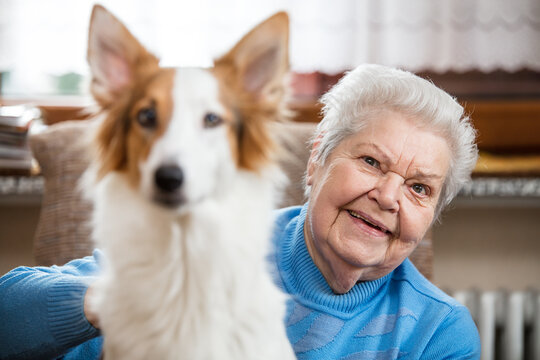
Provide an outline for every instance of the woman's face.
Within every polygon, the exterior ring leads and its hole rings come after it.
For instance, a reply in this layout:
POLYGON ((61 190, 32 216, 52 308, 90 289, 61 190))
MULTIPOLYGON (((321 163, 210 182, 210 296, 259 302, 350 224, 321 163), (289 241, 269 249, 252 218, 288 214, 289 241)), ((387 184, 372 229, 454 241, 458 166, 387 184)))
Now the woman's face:
POLYGON ((434 217, 435 210, 450 163, 450 151, 444 138, 414 125, 412 121, 397 112, 384 111, 375 116, 361 131, 346 138, 333 150, 323 165, 315 163, 311 157, 308 165, 307 184, 311 186, 308 211, 304 231, 308 249, 313 259, 335 293, 346 293, 357 282, 377 279, 391 272, 414 250, 427 231, 434 217))

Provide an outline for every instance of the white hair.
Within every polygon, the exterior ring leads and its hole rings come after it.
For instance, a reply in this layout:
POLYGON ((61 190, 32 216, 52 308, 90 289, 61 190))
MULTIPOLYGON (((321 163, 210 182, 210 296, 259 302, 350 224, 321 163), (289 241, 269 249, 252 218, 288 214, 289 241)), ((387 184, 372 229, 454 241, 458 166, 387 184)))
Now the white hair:
MULTIPOLYGON (((441 135, 446 139, 452 154, 452 158, 435 213, 435 219, 458 193, 461 188, 469 179, 478 157, 478 151, 475 141, 476 133, 468 117, 464 113, 464 109, 455 99, 432 83, 409 72, 379 65, 364 64, 349 72, 329 91, 320 100, 323 105, 323 118, 318 126, 313 139, 320 142, 313 160, 323 165, 331 152, 344 138, 359 131, 380 112, 386 110, 398 112, 417 122, 424 127, 441 135)), ((309 195, 310 187, 306 186, 306 195, 309 195)))

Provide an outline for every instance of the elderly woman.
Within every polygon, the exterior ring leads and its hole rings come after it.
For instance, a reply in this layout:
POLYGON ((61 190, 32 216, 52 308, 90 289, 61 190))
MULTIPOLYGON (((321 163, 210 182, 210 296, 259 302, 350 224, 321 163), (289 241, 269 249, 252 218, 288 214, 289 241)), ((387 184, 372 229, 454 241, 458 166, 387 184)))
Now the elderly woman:
POLYGON ((287 320, 288 336, 299 359, 479 359, 479 340, 476 328, 467 309, 439 290, 425 279, 407 258, 420 242, 433 222, 469 178, 477 159, 477 149, 474 142, 475 132, 461 107, 447 94, 430 83, 410 73, 375 65, 363 65, 350 72, 322 99, 324 116, 316 132, 305 178, 308 201, 304 206, 279 210, 276 222, 276 263, 283 287, 293 300, 287 320))
MULTIPOLYGON (((407 258, 420 242, 427 230, 469 177, 477 158, 477 149, 474 143, 475 133, 461 106, 447 94, 430 83, 410 73, 375 65, 364 65, 347 74, 323 99, 324 117, 317 129, 305 177, 308 202, 304 206, 287 208, 276 212, 273 254, 270 258, 277 282, 289 296, 286 323, 288 336, 299 359, 479 359, 479 336, 467 309, 439 290, 422 276, 407 258)), ((0 292, 12 301, 0 303, 5 312, 14 299, 32 296, 35 307, 29 310, 28 316, 44 323, 32 333, 18 334, 14 323, 25 321, 26 314, 11 315, 0 331, 0 358, 18 355, 22 358, 50 357, 65 353, 67 358, 93 358, 100 354, 101 342, 93 315, 84 311, 84 299, 89 281, 99 269, 95 257, 75 260, 62 267, 13 270, 0 281, 0 292)))

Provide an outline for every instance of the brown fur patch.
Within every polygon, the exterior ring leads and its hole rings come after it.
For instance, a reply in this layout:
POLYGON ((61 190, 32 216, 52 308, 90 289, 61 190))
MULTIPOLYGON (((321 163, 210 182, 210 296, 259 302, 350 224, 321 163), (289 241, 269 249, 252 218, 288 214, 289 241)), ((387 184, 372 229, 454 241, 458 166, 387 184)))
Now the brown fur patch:
POLYGON ((97 168, 96 181, 113 171, 125 172, 132 185, 136 186, 139 182, 138 163, 147 157, 152 144, 166 129, 172 113, 172 91, 174 70, 160 68, 158 59, 146 50, 121 22, 115 16, 100 5, 94 5, 90 22, 87 57, 92 73, 91 91, 99 107, 99 115, 100 123, 95 136, 96 152, 95 164, 97 168), (137 111, 148 106, 154 106, 157 113, 157 125, 151 128, 143 128, 137 120, 137 111))
POLYGON ((231 156, 232 159, 238 168, 240 161, 239 136, 238 124, 235 116, 232 112, 232 108, 228 107, 222 100, 222 105, 224 106, 225 110, 224 118, 227 129, 227 136, 230 148, 231 156))
POLYGON ((97 134, 96 141, 98 148, 98 179, 113 171, 124 172, 132 186, 136 187, 140 182, 139 163, 148 157, 153 143, 166 131, 172 115, 173 107, 172 90, 175 71, 171 69, 157 69, 143 81, 136 82, 133 89, 125 95, 125 100, 112 103, 109 108, 103 110, 104 117, 97 134), (152 129, 143 128, 137 121, 137 115, 140 110, 153 105, 157 113, 157 126, 152 129))

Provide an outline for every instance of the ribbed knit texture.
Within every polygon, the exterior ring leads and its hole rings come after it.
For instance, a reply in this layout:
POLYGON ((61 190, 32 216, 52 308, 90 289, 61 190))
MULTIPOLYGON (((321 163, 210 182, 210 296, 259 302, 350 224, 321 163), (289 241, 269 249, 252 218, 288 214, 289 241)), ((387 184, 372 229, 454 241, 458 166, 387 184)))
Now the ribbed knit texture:
POLYGON ((75 260, 63 266, 41 267, 19 267, 4 275, 0 280, 0 359, 51 359, 64 355, 74 347, 98 336, 100 332, 90 325, 84 315, 83 308, 84 304, 83 300, 89 283, 93 282, 99 267, 96 257, 99 257, 99 252, 95 252, 93 257, 75 260))
POLYGON ((83 310, 84 298, 88 285, 88 281, 81 282, 79 278, 73 276, 60 279, 51 286, 48 292, 47 302, 48 316, 48 322, 50 330, 60 347, 66 348, 70 348, 81 343, 80 338, 89 339, 96 335, 96 329, 87 321, 83 310))

